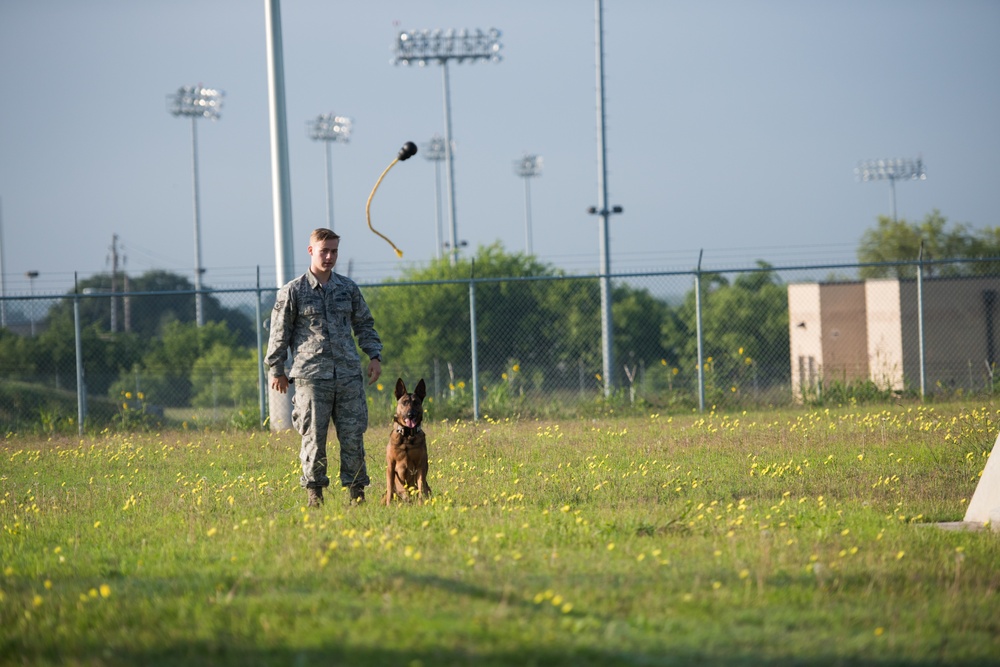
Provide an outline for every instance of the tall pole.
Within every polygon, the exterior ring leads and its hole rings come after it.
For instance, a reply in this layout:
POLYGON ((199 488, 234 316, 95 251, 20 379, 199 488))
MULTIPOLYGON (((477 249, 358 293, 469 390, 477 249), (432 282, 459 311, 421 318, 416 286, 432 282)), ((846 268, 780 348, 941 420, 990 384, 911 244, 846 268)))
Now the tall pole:
POLYGON ((129 296, 130 288, 130 280, 127 272, 123 271, 123 290, 125 294, 123 298, 124 331, 127 333, 131 332, 131 297, 129 296))
MULTIPOLYGON (((29 301, 30 315, 29 313, 30 331, 31 337, 34 337, 36 332, 35 327, 35 303, 33 298, 29 301)), ((34 281, 39 276, 39 272, 35 270, 31 270, 26 272, 25 276, 29 279, 29 296, 34 297, 34 281)))
POLYGON ((449 61, 454 60, 458 62, 484 60, 491 62, 500 62, 500 31, 491 28, 486 34, 478 29, 474 32, 463 30, 402 31, 397 34, 395 45, 395 57, 392 62, 397 64, 425 66, 429 62, 437 62, 442 66, 445 125, 445 158, 448 175, 449 220, 451 228, 450 261, 453 266, 457 263, 458 248, 462 244, 458 241, 455 196, 452 127, 450 101, 449 61))
POLYGON ((326 151, 326 183, 327 205, 327 228, 334 230, 332 166, 332 156, 331 143, 336 142, 348 143, 353 121, 350 118, 329 113, 320 115, 308 123, 309 135, 311 139, 324 142, 326 151))
POLYGON ((600 278, 603 372, 605 396, 610 396, 614 388, 613 367, 613 327, 611 307, 610 257, 608 224, 610 213, 607 203, 608 199, 606 156, 606 123, 604 91, 603 5, 602 0, 596 0, 596 26, 597 94, 598 156, 598 203, 596 213, 600 215, 599 243, 600 259, 600 278))
POLYGON ((333 213, 333 194, 332 171, 332 152, 330 142, 325 142, 325 169, 326 183, 327 205, 327 217, 328 229, 334 230, 333 213))
POLYGON ((435 209, 437 226, 436 227, 436 256, 439 260, 442 256, 443 244, 443 229, 441 185, 441 166, 440 161, 435 161, 435 209))
POLYGON ((195 261, 194 275, 196 322, 199 327, 204 326, 204 316, 202 286, 202 263, 200 205, 197 139, 197 119, 201 117, 217 120, 220 116, 223 92, 219 90, 204 87, 200 85, 179 88, 177 92, 168 97, 168 109, 173 115, 190 117, 192 126, 192 159, 195 261))
POLYGON ((447 191, 449 207, 450 241, 450 247, 449 252, 451 266, 457 265, 458 251, 457 226, 453 153, 452 148, 452 128, 450 98, 450 92, 449 69, 447 60, 442 60, 443 88, 443 98, 445 122, 445 160, 447 172, 447 191))
MULTIPOLYGON (((274 230, 276 265, 276 283, 279 288, 290 280, 294 272, 294 261, 290 185, 281 36, 280 0, 265 0, 265 10, 269 114, 274 230)), ((269 393, 269 411, 270 427, 273 432, 291 428, 291 404, 292 390, 283 395, 271 389, 269 393)))
POLYGON ((891 213, 893 222, 897 222, 896 194, 895 184, 896 178, 890 178, 891 204, 891 213))
POLYGON ((117 284, 119 262, 118 247, 118 235, 113 233, 111 251, 111 261, 112 265, 111 282, 110 313, 110 333, 117 333, 117 300, 118 282, 117 284))
POLYGON ((859 163, 855 170, 856 177, 862 182, 888 180, 890 184, 890 196, 891 214, 893 222, 897 221, 895 182, 899 180, 926 180, 926 172, 921 158, 914 159, 880 159, 863 161, 859 163))
POLYGON ((541 174, 541 169, 543 160, 541 156, 533 155, 525 155, 523 158, 514 162, 515 173, 524 179, 525 193, 525 251, 528 256, 533 254, 532 242, 531 219, 530 188, 530 179, 541 174))
POLYGON ((200 223, 200 203, 198 169, 197 148, 197 126, 195 118, 192 118, 192 151, 194 206, 194 231, 195 265, 194 281, 196 305, 196 322, 198 327, 204 326, 204 316, 202 286, 202 253, 200 223))
POLYGON ((525 251, 528 256, 533 255, 531 224, 530 186, 530 178, 524 177, 525 199, 525 251))
POLYGON ((436 226, 436 258, 441 260, 443 247, 442 234, 442 212, 441 189, 441 163, 445 158, 445 141, 440 135, 436 135, 431 138, 430 142, 424 145, 422 153, 426 159, 433 162, 435 167, 435 204, 436 226))
POLYGON ((265 0, 265 8, 269 117, 271 157, 272 189, 277 287, 283 286, 294 275, 294 260, 289 165, 287 139, 280 11, 280 0, 265 0))

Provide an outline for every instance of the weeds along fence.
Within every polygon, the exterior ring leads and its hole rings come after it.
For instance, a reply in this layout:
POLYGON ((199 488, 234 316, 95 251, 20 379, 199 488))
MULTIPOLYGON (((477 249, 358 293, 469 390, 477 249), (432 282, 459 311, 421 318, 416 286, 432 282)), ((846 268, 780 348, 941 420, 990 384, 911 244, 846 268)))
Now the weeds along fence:
MULTIPOLYGON (((750 268, 611 275, 611 331, 605 333, 599 276, 468 277, 434 281, 361 284, 385 346, 382 379, 368 390, 374 420, 387 415, 395 379, 427 380, 431 418, 553 417, 634 410, 685 411, 875 399, 906 394, 918 397, 994 391, 999 280, 994 263, 952 259, 942 262, 750 268), (898 277, 864 280, 845 278, 867 268, 898 277)), ((0 425, 6 431, 131 427, 156 424, 260 426, 268 417, 267 383, 261 359, 276 288, 259 286, 202 290, 203 326, 197 326, 195 290, 135 291, 89 287, 64 294, 6 294, 0 298, 0 425)))

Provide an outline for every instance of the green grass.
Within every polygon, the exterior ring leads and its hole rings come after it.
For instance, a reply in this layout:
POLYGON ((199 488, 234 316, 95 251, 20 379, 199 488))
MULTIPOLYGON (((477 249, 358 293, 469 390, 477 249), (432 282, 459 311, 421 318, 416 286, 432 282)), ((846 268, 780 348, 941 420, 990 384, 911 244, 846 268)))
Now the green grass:
POLYGON ((934 523, 961 520, 1000 426, 998 405, 907 406, 565 421, 443 422, 428 424, 433 501, 383 507, 376 497, 385 490, 382 454, 387 427, 369 430, 369 503, 349 508, 345 493, 330 489, 325 507, 309 510, 298 487, 297 435, 209 431, 38 437, 13 435, 0 442, 0 663, 14 665, 519 665, 868 665, 1000 664, 1000 532, 944 531, 934 523))

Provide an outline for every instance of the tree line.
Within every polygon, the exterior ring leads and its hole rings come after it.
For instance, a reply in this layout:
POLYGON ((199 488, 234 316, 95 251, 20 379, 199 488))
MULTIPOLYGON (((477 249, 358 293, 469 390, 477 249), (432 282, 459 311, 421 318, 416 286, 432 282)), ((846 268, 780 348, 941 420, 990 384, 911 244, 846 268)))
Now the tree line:
MULTIPOLYGON (((602 365, 600 285, 593 277, 576 277, 526 254, 508 252, 495 243, 452 265, 447 258, 404 270, 398 279, 364 290, 386 349, 387 372, 407 376, 440 374, 447 384, 471 379, 471 317, 475 316, 481 380, 486 383, 519 382, 521 389, 548 391, 593 389, 610 380, 617 388, 644 382, 645 394, 690 402, 700 372, 713 403, 735 393, 786 385, 790 374, 787 289, 771 265, 760 260, 756 268, 730 279, 719 273, 702 273, 700 295, 693 288, 671 299, 617 279, 612 286, 613 353, 616 361, 613 379, 599 376, 602 365), (696 307, 699 296, 702 306, 702 364, 698 363, 696 307), (474 282, 475 314, 470 310, 470 276, 474 282)), ((256 402, 257 395, 257 334, 253 314, 248 308, 226 308, 213 293, 203 296, 206 326, 196 327, 193 286, 186 278, 161 270, 130 278, 130 296, 81 298, 82 346, 88 393, 117 397, 142 394, 146 400, 168 406, 231 404, 238 407, 256 402)), ((937 210, 918 224, 879 218, 877 226, 864 234, 858 250, 861 277, 910 276, 915 268, 891 263, 914 260, 923 241, 924 258, 1000 257, 1000 228, 975 231, 964 225, 949 225, 937 210)), ((38 381, 67 389, 76 389, 73 293, 51 307, 37 337, 20 336, 0 328, 0 377, 38 381)), ((965 264, 932 264, 925 268, 931 275, 998 272, 996 262, 965 264)), ((111 275, 101 273, 79 282, 80 292, 109 290, 111 275)))

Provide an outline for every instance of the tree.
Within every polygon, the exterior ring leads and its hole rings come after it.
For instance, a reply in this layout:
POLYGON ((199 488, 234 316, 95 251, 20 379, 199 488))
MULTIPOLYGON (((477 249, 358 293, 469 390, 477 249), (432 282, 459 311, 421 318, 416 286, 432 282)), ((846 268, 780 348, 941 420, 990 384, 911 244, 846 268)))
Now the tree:
POLYGON ((218 346, 235 350, 238 346, 235 334, 222 322, 210 322, 199 328, 196 324, 173 321, 164 325, 161 337, 147 341, 146 350, 140 361, 125 368, 109 392, 115 400, 122 391, 134 391, 143 393, 148 402, 169 406, 189 406, 192 393, 192 371, 197 361, 218 346))
MULTIPOLYGON (((142 342, 136 334, 122 334, 113 339, 101 331, 98 325, 81 326, 81 348, 84 373, 84 384, 89 394, 104 394, 121 371, 130 367, 141 356, 142 342)), ((71 310, 68 318, 64 312, 50 312, 48 324, 38 336, 32 348, 32 355, 42 381, 57 388, 76 389, 76 339, 75 326, 71 310)))
MULTIPOLYGON (((720 392, 739 390, 750 383, 759 388, 787 381, 789 369, 789 344, 787 290, 768 262, 757 261, 760 271, 739 274, 731 285, 721 274, 702 275, 702 319, 703 359, 706 382, 720 392)), ((692 289, 674 317, 664 317, 662 347, 678 356, 679 381, 690 387, 698 368, 695 293, 692 289)))
POLYGON ((485 352, 481 367, 499 371, 513 359, 526 362, 540 359, 551 347, 544 324, 548 307, 544 298, 545 289, 537 282, 516 280, 520 278, 554 275, 553 270, 524 255, 507 255, 498 244, 480 248, 472 260, 461 259, 453 267, 447 259, 435 260, 427 268, 406 270, 398 282, 415 284, 383 287, 366 290, 366 297, 375 316, 377 329, 386 347, 387 359, 405 374, 422 375, 447 365, 462 379, 469 379, 471 354, 469 277, 480 279, 503 276, 512 280, 476 283, 477 336, 480 349, 485 352))
POLYGON ((963 224, 954 224, 949 227, 947 219, 935 208, 920 224, 879 216, 876 228, 867 230, 863 235, 857 252, 859 263, 880 265, 860 267, 859 274, 862 279, 891 277, 900 278, 912 278, 916 276, 917 262, 923 245, 924 274, 928 276, 936 275, 947 276, 1000 273, 1000 262, 934 263, 934 260, 992 258, 1000 257, 1000 228, 988 228, 976 231, 963 224))
MULTIPOLYGON (((479 248, 475 258, 451 266, 449 260, 437 260, 426 268, 405 271, 399 282, 419 284, 378 287, 365 292, 376 319, 376 326, 386 347, 386 363, 413 377, 428 374, 449 364, 458 378, 469 379, 471 372, 471 349, 469 279, 475 277, 477 347, 481 376, 491 382, 516 368, 538 388, 578 387, 581 373, 590 378, 601 368, 600 285, 592 278, 575 278, 524 254, 506 254, 499 244, 479 248)), ((667 309, 646 292, 623 284, 614 286, 612 315, 622 333, 616 333, 615 349, 623 363, 658 362, 663 352, 658 341, 659 319, 667 309)))
POLYGON ((612 313, 614 336, 614 357, 620 367, 627 366, 631 368, 658 362, 667 356, 660 334, 663 322, 669 318, 671 310, 668 305, 652 296, 648 291, 635 289, 627 285, 614 285, 612 313))
MULTIPOLYGON (((154 270, 137 277, 130 278, 127 292, 136 296, 119 296, 114 298, 116 333, 129 332, 148 338, 159 336, 165 324, 172 322, 195 322, 195 299, 193 284, 185 277, 165 271, 154 270)), ((103 272, 78 281, 81 321, 84 327, 96 325, 99 331, 111 332, 112 298, 106 294, 112 291, 112 275, 103 272)), ((214 294, 205 294, 203 298, 204 316, 205 322, 224 322, 230 330, 235 333, 241 345, 255 345, 256 334, 252 320, 239 310, 224 308, 214 294)), ((63 319, 73 322, 73 301, 72 294, 53 306, 49 313, 49 320, 63 319)), ((115 287, 116 292, 125 292, 123 281, 119 280, 115 287)))
POLYGON ((0 378, 20 378, 31 377, 37 372, 38 360, 36 352, 36 338, 21 336, 13 333, 6 329, 0 329, 0 378))
POLYGON ((257 354, 255 350, 244 348, 237 348, 215 342, 209 351, 195 360, 191 370, 191 380, 193 392, 192 405, 199 407, 216 407, 225 406, 238 408, 256 403, 258 398, 258 375, 257 354))

